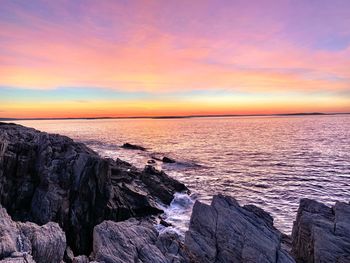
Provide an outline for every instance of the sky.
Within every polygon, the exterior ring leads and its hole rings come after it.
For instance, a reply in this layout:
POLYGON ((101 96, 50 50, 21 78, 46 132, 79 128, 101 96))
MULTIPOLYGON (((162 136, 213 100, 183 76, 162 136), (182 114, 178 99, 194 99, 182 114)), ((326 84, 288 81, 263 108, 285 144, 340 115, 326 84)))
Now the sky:
POLYGON ((210 1, 202 0, 133 1, 119 0, 56 0, 0 0, 0 117, 26 118, 47 117, 148 116, 214 114, 259 114, 305 112, 350 112, 350 0, 214 0, 210 1))

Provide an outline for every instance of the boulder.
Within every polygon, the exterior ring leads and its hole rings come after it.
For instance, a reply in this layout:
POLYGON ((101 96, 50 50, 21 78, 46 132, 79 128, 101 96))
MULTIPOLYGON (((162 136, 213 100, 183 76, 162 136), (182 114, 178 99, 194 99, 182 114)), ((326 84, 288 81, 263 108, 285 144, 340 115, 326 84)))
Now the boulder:
POLYGON ((156 164, 156 161, 152 159, 151 159, 147 161, 147 164, 153 165, 156 164))
POLYGON ((63 260, 64 252, 66 248, 66 240, 65 235, 57 223, 50 222, 42 226, 37 225, 29 222, 24 223, 11 221, 12 220, 4 208, 0 207, 0 259, 4 257, 4 260, 0 262, 28 262, 47 263, 45 262, 59 263, 63 260))
POLYGON ((253 206, 241 207, 234 198, 220 195, 215 195, 210 206, 197 201, 194 206, 190 222, 189 231, 186 232, 185 241, 185 246, 198 262, 208 263, 215 262, 252 262, 281 263, 294 262, 290 255, 281 246, 282 235, 278 230, 274 228, 269 215, 261 209, 253 206))
POLYGON ((94 260, 98 262, 113 263, 132 263, 136 262, 151 263, 168 263, 172 262, 177 263, 184 263, 190 261, 186 258, 186 254, 180 241, 178 236, 160 235, 150 222, 146 221, 139 221, 134 219, 130 219, 126 221, 120 222, 105 221, 95 227, 94 230, 93 241, 94 239, 93 250, 94 260))
POLYGON ((141 146, 128 143, 124 143, 121 147, 125 149, 134 150, 146 151, 146 148, 145 148, 141 146))
POLYGON ((162 158, 162 162, 167 163, 176 163, 176 161, 175 160, 165 156, 165 157, 162 158))
POLYGON ((63 258, 66 247, 66 240, 65 233, 61 229, 57 223, 51 222, 41 226, 39 226, 33 223, 28 222, 26 223, 21 223, 20 226, 22 234, 28 239, 31 245, 32 255, 34 259, 37 263, 56 262, 61 262, 63 258))
POLYGON ((332 207, 329 207, 321 203, 307 199, 301 199, 297 215, 296 221, 294 222, 292 234, 292 253, 298 262, 311 262, 315 263, 326 262, 331 263, 350 262, 350 204, 338 202, 332 207))
POLYGON ((170 203, 176 191, 188 190, 185 186, 160 171, 148 169, 140 170, 125 161, 102 158, 88 147, 65 136, 45 133, 18 125, 1 123, 0 128, 0 204, 4 206, 13 218, 20 221, 30 221, 41 225, 50 222, 57 222, 66 233, 68 244, 76 255, 89 254, 92 249, 92 234, 94 226, 105 220, 121 221, 130 218, 158 214, 162 212, 159 206, 159 199, 165 204, 170 203))

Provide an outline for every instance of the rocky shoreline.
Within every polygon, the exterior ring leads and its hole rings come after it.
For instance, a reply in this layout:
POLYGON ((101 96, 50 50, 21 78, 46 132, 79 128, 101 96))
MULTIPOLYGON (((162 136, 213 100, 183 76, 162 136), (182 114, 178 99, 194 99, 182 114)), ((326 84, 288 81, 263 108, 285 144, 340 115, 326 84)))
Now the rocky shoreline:
POLYGON ((350 204, 338 202, 331 208, 312 200, 302 199, 298 210, 291 237, 284 235, 273 226, 273 218, 265 211, 253 205, 240 206, 233 197, 215 195, 210 206, 197 201, 194 205, 189 228, 184 238, 169 229, 157 230, 155 226, 159 221, 159 215, 163 213, 160 204, 169 205, 177 192, 189 193, 186 186, 151 166, 146 166, 142 171, 119 159, 115 160, 103 158, 84 145, 64 136, 46 133, 14 124, 0 123, 0 262, 65 262, 69 263, 102 262, 108 263, 125 262, 287 262, 350 262, 350 204))

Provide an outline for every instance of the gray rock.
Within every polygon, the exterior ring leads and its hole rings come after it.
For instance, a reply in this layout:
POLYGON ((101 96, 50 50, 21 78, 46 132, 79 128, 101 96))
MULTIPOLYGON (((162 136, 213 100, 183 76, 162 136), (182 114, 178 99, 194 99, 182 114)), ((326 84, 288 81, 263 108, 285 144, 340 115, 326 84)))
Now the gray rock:
POLYGON ((175 232, 171 230, 166 230, 161 232, 158 236, 156 243, 156 245, 158 248, 165 256, 169 262, 178 263, 192 262, 191 257, 184 245, 184 244, 181 240, 180 236, 175 232))
POLYGON ((129 220, 122 222, 105 221, 94 228, 94 241, 93 250, 94 260, 98 262, 113 263, 132 263, 136 262, 151 263, 190 262, 184 258, 186 255, 180 242, 177 236, 172 236, 158 235, 158 233, 149 221, 138 221, 134 219, 129 219, 129 220))
POLYGON ((330 263, 334 262, 350 262, 350 205, 345 203, 338 202, 331 208, 325 205, 309 199, 301 199, 298 211, 296 221, 294 222, 292 234, 292 253, 298 262, 311 262, 315 263, 326 262, 330 263))
POLYGON ((57 223, 50 222, 42 226, 27 222, 28 223, 21 223, 21 230, 24 236, 29 239, 32 249, 32 255, 34 259, 37 263, 56 262, 58 263, 62 261, 66 247, 66 240, 65 233, 61 229, 57 223))
POLYGON ((48 262, 55 263, 60 263, 63 258, 64 252, 66 248, 66 240, 64 232, 60 228, 57 223, 51 222, 42 226, 37 225, 29 222, 25 223, 19 223, 12 221, 12 220, 4 208, 0 207, 0 258, 5 258, 5 262, 31 262, 44 263, 48 262))
POLYGON ((189 229, 185 237, 185 246, 198 262, 266 262, 294 262, 290 255, 281 247, 282 234, 278 230, 273 227, 270 216, 265 212, 259 208, 250 206, 246 207, 241 207, 234 198, 218 195, 213 197, 212 203, 210 206, 197 201, 194 206, 189 229))
POLYGON ((90 262, 88 257, 84 255, 79 256, 75 257, 74 257, 72 261, 72 263, 88 263, 90 262))
POLYGON ((23 254, 15 257, 7 258, 0 260, 0 263, 36 263, 33 259, 31 255, 27 254, 23 254))
POLYGON ((26 248, 21 249, 17 240, 21 238, 20 233, 21 235, 20 230, 17 224, 14 222, 12 220, 4 208, 0 207, 0 258, 10 257, 12 253, 20 251, 29 250, 28 246, 26 246, 26 248))
POLYGON ((158 214, 163 211, 159 208, 158 199, 166 204, 170 203, 176 191, 188 190, 185 186, 161 172, 154 170, 146 169, 142 171, 123 161, 102 158, 96 153, 83 144, 75 142, 68 137, 40 132, 36 130, 18 125, 0 123, 0 202, 15 220, 24 221, 31 221, 38 224, 45 224, 51 221, 58 223, 66 233, 68 244, 77 255, 89 254, 92 248, 92 237, 93 227, 105 220, 121 221, 130 218, 158 214))

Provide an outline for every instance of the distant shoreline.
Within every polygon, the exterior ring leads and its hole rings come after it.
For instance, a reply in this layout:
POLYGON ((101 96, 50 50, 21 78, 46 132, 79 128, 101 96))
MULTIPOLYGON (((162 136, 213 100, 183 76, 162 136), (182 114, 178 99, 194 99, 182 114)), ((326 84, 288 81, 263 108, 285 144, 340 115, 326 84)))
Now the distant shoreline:
POLYGON ((66 117, 54 118, 0 118, 0 121, 7 121, 30 120, 86 120, 110 119, 176 119, 199 118, 222 117, 258 117, 281 116, 314 116, 345 115, 349 115, 350 113, 330 113, 313 112, 309 113, 293 113, 271 114, 232 114, 210 115, 211 114, 205 115, 197 115, 167 116, 140 116, 118 117, 111 117, 107 116, 95 117, 70 117, 64 118, 66 117))

